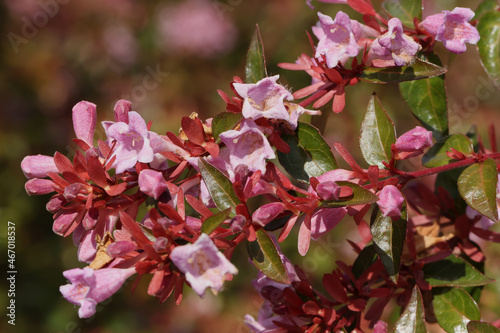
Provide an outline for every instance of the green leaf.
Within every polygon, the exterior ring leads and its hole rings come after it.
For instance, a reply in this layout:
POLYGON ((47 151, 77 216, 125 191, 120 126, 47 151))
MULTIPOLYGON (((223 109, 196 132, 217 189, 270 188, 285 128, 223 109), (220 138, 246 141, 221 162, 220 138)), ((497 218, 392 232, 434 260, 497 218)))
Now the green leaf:
POLYGON ((449 136, 438 142, 433 146, 423 155, 422 160, 423 165, 430 168, 446 165, 454 161, 454 160, 447 156, 446 152, 450 151, 450 148, 453 148, 460 152, 465 154, 469 154, 473 152, 473 146, 469 138, 462 134, 454 134, 449 136))
POLYGON ((336 183, 340 186, 349 186, 352 190, 352 195, 348 197, 340 199, 336 201, 323 201, 322 207, 328 208, 332 208, 357 205, 368 204, 378 201, 379 197, 374 194, 368 190, 357 184, 351 183, 347 181, 337 181, 336 183))
POLYGON ((458 180, 458 187, 460 194, 467 204, 476 211, 494 221, 498 221, 498 215, 496 199, 496 190, 498 178, 497 173, 497 169, 495 161, 491 159, 487 159, 486 161, 469 166, 463 171, 458 180))
POLYGON ((479 20, 483 14, 493 10, 499 10, 500 6, 497 1, 498 0, 486 0, 479 4, 479 5, 475 11, 474 10, 475 14, 473 20, 479 20))
POLYGON ((308 182, 310 177, 316 177, 321 175, 328 171, 338 168, 335 158, 329 146, 316 128, 311 125, 305 123, 299 122, 294 134, 283 134, 282 138, 290 147, 291 151, 286 154, 278 151, 278 160, 288 173, 299 181, 308 182))
POLYGON ((468 333, 499 333, 500 329, 497 328, 489 323, 476 321, 470 321, 467 325, 467 329, 468 333))
POLYGON ((386 168, 382 162, 383 161, 388 162, 391 158, 391 146, 396 140, 395 128, 393 123, 383 108, 377 96, 373 94, 370 100, 365 113, 361 126, 360 141, 359 141, 362 154, 369 165, 376 165, 380 168, 386 168))
POLYGON ((369 245, 364 247, 361 251, 356 259, 353 264, 352 272, 357 279, 377 260, 377 255, 373 244, 369 245))
POLYGON ((481 17, 476 27, 479 32, 481 38, 477 44, 481 61, 483 66, 497 87, 500 87, 500 12, 495 10, 484 13, 481 17))
POLYGON ((257 25, 252 38, 249 49, 247 53, 247 57, 245 71, 246 78, 245 83, 255 83, 259 81, 267 76, 266 66, 264 54, 264 49, 258 25, 257 25))
POLYGON ((453 199, 455 203, 455 209, 450 209, 446 212, 452 216, 459 216, 465 214, 465 210, 467 206, 465 202, 462 198, 458 189, 458 179, 460 175, 465 169, 465 167, 449 170, 438 174, 436 178, 435 185, 436 192, 439 187, 441 187, 447 191, 453 199))
POLYGON ((220 171, 203 158, 200 158, 198 163, 201 175, 207 187, 209 192, 217 207, 221 210, 225 210, 232 207, 236 207, 240 202, 233 189, 232 182, 220 171))
POLYGON ((395 332, 416 333, 426 333, 427 331, 425 323, 425 314, 423 304, 422 296, 420 291, 418 287, 414 286, 410 300, 401 316, 395 324, 395 332))
POLYGON ((231 208, 229 208, 209 217, 204 221, 201 227, 201 232, 207 234, 207 235, 211 233, 213 231, 221 224, 225 221, 231 212, 231 208))
POLYGON ((468 293, 459 288, 435 288, 433 291, 433 305, 435 316, 439 324, 445 331, 450 333, 461 332, 467 332, 467 325, 470 320, 480 320, 480 312, 478 306, 468 293))
POLYGON ((395 66, 382 68, 368 67, 364 69, 360 76, 362 80, 374 83, 391 83, 424 79, 438 76, 445 73, 446 69, 432 63, 416 58, 412 66, 401 67, 395 66))
POLYGON ((487 277, 462 258, 451 255, 444 259, 426 264, 423 267, 424 276, 425 280, 433 287, 446 287, 450 286, 455 287, 467 287, 484 285, 495 281, 492 279, 487 277))
POLYGON ((422 14, 422 1, 414 0, 386 0, 382 5, 383 7, 391 16, 399 18, 404 25, 413 29, 414 25, 413 20, 416 16, 421 22, 422 14))
POLYGON ((212 124, 212 135, 217 142, 219 139, 219 135, 224 132, 230 130, 234 129, 239 122, 243 119, 242 113, 222 112, 213 117, 212 124))
POLYGON ((250 258, 256 267, 264 274, 271 279, 279 283, 286 284, 290 283, 285 267, 280 257, 277 249, 274 243, 266 231, 260 229, 256 231, 257 237, 256 241, 251 242, 247 242, 247 248, 250 258))
MULTIPOLYGON (((411 109, 413 114, 422 124, 425 128, 432 131, 435 138, 439 140, 448 134, 448 120, 447 101, 445 88, 444 75, 425 79, 405 82, 401 82, 399 86, 402 96, 411 109)), ((433 53, 430 58, 439 65, 441 65, 439 58, 433 53)))
POLYGON ((402 209, 402 215, 396 222, 390 217, 383 216, 382 212, 377 209, 374 210, 374 218, 371 227, 372 240, 375 246, 375 250, 379 256, 385 268, 389 274, 393 282, 397 283, 401 257, 406 236, 407 214, 405 204, 402 209))

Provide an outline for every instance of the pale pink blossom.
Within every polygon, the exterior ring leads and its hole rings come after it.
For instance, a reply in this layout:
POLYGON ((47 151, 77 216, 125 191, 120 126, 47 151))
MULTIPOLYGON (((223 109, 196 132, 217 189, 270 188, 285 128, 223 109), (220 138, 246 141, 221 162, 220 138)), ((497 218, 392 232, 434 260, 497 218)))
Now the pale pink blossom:
POLYGON ((304 112, 313 115, 321 114, 319 111, 307 110, 300 105, 286 102, 294 99, 292 94, 284 87, 276 82, 280 75, 276 75, 271 77, 267 77, 253 84, 234 83, 234 88, 239 95, 244 98, 242 110, 242 115, 246 118, 256 120, 262 118, 284 120, 289 124, 291 129, 295 129, 299 118, 304 112))
POLYGON ((76 268, 63 272, 64 277, 68 279, 71 284, 64 285, 60 287, 60 291, 67 300, 76 305, 81 306, 78 312, 80 318, 88 318, 95 314, 97 304, 107 299, 120 289, 126 280, 136 272, 134 267, 126 269, 107 268, 96 270, 86 267, 84 269, 76 268))
POLYGON ((326 59, 327 66, 331 68, 335 67, 344 56, 353 57, 357 56, 359 50, 356 37, 353 29, 353 25, 348 15, 341 11, 339 11, 336 15, 335 19, 321 13, 318 14, 324 35, 319 40, 316 50, 315 57, 320 58, 323 54, 326 59))
POLYGON ((414 39, 404 33, 403 27, 401 21, 397 18, 391 18, 388 23, 388 30, 386 33, 374 40, 371 46, 369 57, 384 60, 393 60, 396 66, 406 66, 412 63, 417 52, 421 49, 421 45, 413 40, 414 39))
POLYGON ((445 10, 438 14, 428 16, 421 22, 421 26, 425 28, 431 35, 434 35, 436 40, 443 42, 444 46, 450 51, 458 54, 466 51, 466 47, 465 43, 475 44, 479 41, 480 37, 478 30, 468 22, 474 17, 475 13, 470 8, 457 7, 451 11, 445 10))
POLYGON ((264 174, 266 170, 266 160, 275 158, 275 154, 266 137, 255 123, 253 120, 243 120, 239 130, 231 130, 221 133, 220 137, 222 141, 226 145, 229 150, 229 162, 233 171, 238 165, 243 164, 247 166, 249 171, 255 172, 259 169, 264 174))
POLYGON ((195 243, 176 247, 171 251, 171 260, 185 275, 187 280, 195 292, 202 298, 205 293, 205 289, 210 287, 214 291, 220 291, 226 278, 226 274, 237 274, 238 270, 217 248, 209 236, 202 233, 195 243))
POLYGON ((116 169, 116 173, 121 173, 134 167, 137 162, 148 163, 154 160, 154 153, 152 146, 153 139, 159 140, 159 136, 155 133, 148 131, 145 120, 136 112, 132 111, 128 113, 129 119, 129 123, 121 122, 103 122, 109 142, 110 146, 114 146, 114 150, 113 155, 116 159, 113 165, 116 169))

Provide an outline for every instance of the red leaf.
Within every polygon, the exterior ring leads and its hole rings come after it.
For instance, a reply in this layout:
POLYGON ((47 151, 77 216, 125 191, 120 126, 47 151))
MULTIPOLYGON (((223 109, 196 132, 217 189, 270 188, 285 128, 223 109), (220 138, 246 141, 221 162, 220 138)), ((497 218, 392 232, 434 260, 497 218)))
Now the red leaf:
POLYGON ((164 279, 164 270, 162 269, 157 269, 153 275, 153 277, 148 287, 147 293, 152 296, 156 296, 160 292, 162 287, 162 283, 164 279))
POLYGON ((183 117, 181 121, 181 125, 184 132, 190 141, 195 144, 200 145, 201 145, 205 142, 204 137, 204 132, 202 127, 200 128, 197 122, 193 119, 189 117, 183 117))
POLYGON ((160 202, 159 201, 158 206, 163 213, 168 217, 180 223, 184 223, 184 220, 175 209, 171 206, 167 204, 160 202))
POLYGON ((155 260, 159 263, 163 262, 161 257, 154 249, 151 245, 151 241, 145 236, 143 232, 138 225, 136 221, 125 212, 119 212, 120 220, 123 226, 135 239, 139 246, 143 248, 150 257, 155 260))
POLYGON ((108 182, 107 180, 105 171, 103 166, 99 160, 98 156, 88 155, 87 158, 87 166, 88 172, 90 177, 94 183, 102 188, 106 188, 108 186, 108 182))
POLYGON ((187 194, 185 197, 190 206, 197 212, 205 219, 213 215, 213 214, 202 201, 191 195, 187 194))
POLYGON ((107 160, 109 156, 112 152, 111 149, 104 141, 100 140, 98 140, 98 146, 100 151, 107 160))
POLYGON ((219 145, 213 142, 206 142, 201 146, 204 147, 207 152, 215 158, 218 157, 219 153, 219 145))
POLYGON ((76 174, 76 172, 70 160, 65 156, 58 152, 56 152, 54 156, 54 162, 62 175, 63 172, 68 172, 76 174))
POLYGON ((335 272, 331 274, 325 274, 323 277, 323 284, 326 290, 330 295, 333 298, 337 301, 341 303, 347 303, 348 299, 346 291, 339 278, 335 272))
POLYGON ((373 6, 369 0, 347 0, 348 5, 353 9, 358 12, 362 14, 365 14, 373 16, 377 14, 373 6))
POLYGON ((117 196, 124 192, 127 188, 127 183, 123 182, 115 185, 110 186, 106 188, 105 189, 107 194, 111 196, 117 196))

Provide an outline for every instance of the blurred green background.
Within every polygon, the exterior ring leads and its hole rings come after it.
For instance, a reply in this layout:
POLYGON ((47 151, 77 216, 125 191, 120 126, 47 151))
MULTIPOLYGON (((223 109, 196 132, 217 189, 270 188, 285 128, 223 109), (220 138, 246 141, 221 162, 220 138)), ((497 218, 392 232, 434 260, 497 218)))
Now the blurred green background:
MULTIPOLYGON (((246 49, 256 24, 260 25, 270 75, 280 74, 280 81, 295 91, 309 84, 309 78, 305 73, 285 71, 277 67, 278 62, 293 62, 301 53, 312 54, 305 31, 317 22, 316 11, 308 8, 303 0, 217 0, 159 1, 105 0, 4 0, 0 5, 0 176, 1 253, 7 253, 6 233, 8 220, 16 224, 16 327, 8 325, 5 315, 8 299, 6 278, 0 280, 1 332, 249 332, 242 323, 245 313, 257 314, 261 301, 249 284, 257 272, 247 261, 244 248, 237 249, 235 257, 240 273, 218 297, 208 294, 203 301, 188 291, 181 305, 176 307, 170 299, 161 305, 146 293, 148 279, 143 280, 132 296, 130 284, 98 308, 98 315, 86 320, 79 320, 76 308, 61 297, 58 287, 66 282, 62 274, 64 270, 84 266, 76 260, 76 250, 70 238, 64 239, 52 233, 52 216, 44 209, 49 196, 28 197, 23 185, 26 180, 19 167, 23 156, 35 154, 53 155, 56 150, 70 157, 74 152, 71 109, 78 101, 87 100, 97 104, 99 120, 112 119, 114 103, 121 98, 128 98, 147 121, 153 120, 153 129, 161 134, 179 129, 181 117, 196 112, 204 119, 224 110, 224 104, 217 94, 216 88, 230 93, 229 84, 235 74, 243 78, 246 49)), ((499 92, 491 84, 480 65, 475 47, 470 46, 467 52, 454 58, 447 75, 450 121, 452 132, 465 131, 475 122, 484 136, 489 123, 498 121, 499 92)), ((356 156, 360 155, 357 140, 362 114, 372 92, 376 91, 395 123, 400 134, 417 124, 399 95, 397 86, 362 83, 347 90, 347 105, 343 114, 331 116, 327 125, 326 137, 329 142, 341 141, 356 156)), ((312 248, 305 259, 298 256, 294 236, 283 244, 284 251, 311 274, 311 279, 319 283, 323 273, 332 271, 336 259, 353 257, 345 238, 357 239, 350 229, 354 225, 347 223, 312 248)), ((486 321, 500 317, 497 284, 489 286, 484 301, 486 321)), ((476 8, 478 1, 429 1, 428 14, 460 6, 476 8)), ((317 10, 332 16, 339 10, 345 11, 353 18, 361 18, 345 6, 314 3, 317 10)), ((490 276, 500 276, 499 259, 490 259, 486 268, 490 276)), ((452 60, 438 47, 446 65, 452 60)), ((491 246, 493 257, 499 257, 500 249, 491 246)), ((0 264, 3 272, 7 271, 5 254, 0 264)), ((97 138, 103 138, 103 131, 98 127, 97 138)))

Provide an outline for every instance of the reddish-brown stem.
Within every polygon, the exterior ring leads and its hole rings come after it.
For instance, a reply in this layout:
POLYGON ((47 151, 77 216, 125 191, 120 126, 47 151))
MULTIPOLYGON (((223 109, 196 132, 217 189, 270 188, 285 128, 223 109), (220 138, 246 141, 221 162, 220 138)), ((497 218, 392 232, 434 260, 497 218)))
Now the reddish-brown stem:
MULTIPOLYGON (((415 178, 419 178, 439 173, 466 166, 471 165, 478 162, 477 158, 473 157, 469 157, 471 158, 455 162, 442 166, 411 172, 397 171, 397 174, 402 177, 411 179, 415 178)), ((500 153, 495 153, 491 154, 487 154, 481 155, 485 158, 500 159, 500 153)))

